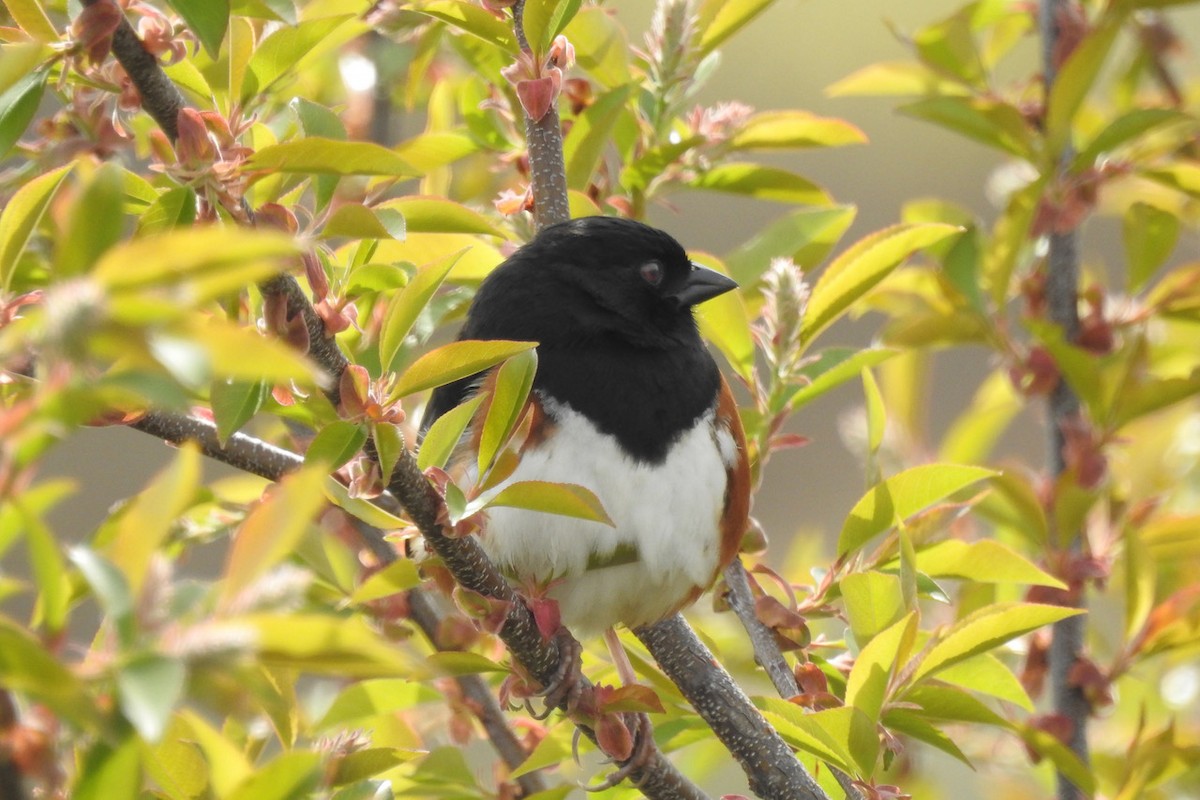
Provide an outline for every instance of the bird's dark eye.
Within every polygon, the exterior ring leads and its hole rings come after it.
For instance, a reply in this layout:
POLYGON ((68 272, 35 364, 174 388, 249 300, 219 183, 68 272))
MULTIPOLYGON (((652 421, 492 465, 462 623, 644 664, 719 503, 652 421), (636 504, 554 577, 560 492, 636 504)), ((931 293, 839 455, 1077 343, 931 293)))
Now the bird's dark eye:
POLYGON ((652 286, 656 286, 660 284, 663 278, 664 271, 661 263, 657 261, 649 261, 642 264, 640 268, 640 274, 643 279, 652 286))

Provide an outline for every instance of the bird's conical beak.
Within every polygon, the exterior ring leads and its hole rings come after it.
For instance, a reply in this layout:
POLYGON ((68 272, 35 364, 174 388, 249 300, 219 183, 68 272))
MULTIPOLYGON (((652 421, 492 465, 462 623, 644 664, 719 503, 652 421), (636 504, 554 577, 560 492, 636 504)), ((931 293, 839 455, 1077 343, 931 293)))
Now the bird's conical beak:
POLYGON ((682 307, 688 307, 693 306, 737 288, 738 284, 730 278, 716 271, 692 262, 692 269, 689 273, 684 283, 668 295, 682 307))

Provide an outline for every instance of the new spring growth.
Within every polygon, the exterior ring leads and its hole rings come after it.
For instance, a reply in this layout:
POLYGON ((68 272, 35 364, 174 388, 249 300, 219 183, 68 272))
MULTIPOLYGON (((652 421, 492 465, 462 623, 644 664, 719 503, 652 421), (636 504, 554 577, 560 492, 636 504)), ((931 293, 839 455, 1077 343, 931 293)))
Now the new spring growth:
POLYGON ((575 57, 574 48, 564 35, 555 36, 544 59, 527 50, 522 52, 515 63, 501 70, 502 75, 515 87, 519 100, 527 116, 535 122, 542 119, 561 93, 563 82, 563 70, 570 68, 574 63, 575 57))
POLYGON ((753 330, 767 361, 777 378, 784 379, 796 368, 802 354, 801 325, 810 293, 810 286, 805 280, 802 270, 789 258, 774 258, 764 276, 764 302, 760 319, 753 330))

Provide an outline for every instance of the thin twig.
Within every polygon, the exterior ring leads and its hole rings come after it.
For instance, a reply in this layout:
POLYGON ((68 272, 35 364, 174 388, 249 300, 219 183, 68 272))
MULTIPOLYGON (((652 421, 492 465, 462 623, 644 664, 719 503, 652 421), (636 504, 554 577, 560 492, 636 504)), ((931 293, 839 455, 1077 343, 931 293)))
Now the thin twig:
MULTIPOLYGON (((1087 723, 1091 708, 1082 688, 1072 683, 1070 673, 1085 649, 1085 614, 1054 623, 1048 657, 1052 700, 1055 712, 1071 723, 1069 746, 1085 766, 1088 762, 1087 723)), ((1077 232, 1073 229, 1066 232, 1055 232, 1050 235, 1045 291, 1049 318, 1060 327, 1066 341, 1073 342, 1077 337, 1079 325, 1078 314, 1079 261, 1077 232)), ((1080 400, 1067 383, 1061 378, 1048 400, 1049 416, 1048 459, 1051 472, 1057 477, 1065 471, 1065 430, 1079 418, 1080 400)), ((1057 72, 1055 57, 1060 33, 1059 20, 1066 11, 1067 0, 1040 0, 1039 23, 1042 37, 1045 96, 1049 97, 1057 72)), ((1057 778, 1059 800, 1082 800, 1085 794, 1060 771, 1057 778)), ((1073 555, 1083 552, 1083 538, 1080 531, 1071 531, 1068 550, 1073 555)), ((1082 585, 1077 594, 1077 607, 1086 605, 1082 585)), ((1062 156, 1059 168, 1071 158, 1069 148, 1062 156)))

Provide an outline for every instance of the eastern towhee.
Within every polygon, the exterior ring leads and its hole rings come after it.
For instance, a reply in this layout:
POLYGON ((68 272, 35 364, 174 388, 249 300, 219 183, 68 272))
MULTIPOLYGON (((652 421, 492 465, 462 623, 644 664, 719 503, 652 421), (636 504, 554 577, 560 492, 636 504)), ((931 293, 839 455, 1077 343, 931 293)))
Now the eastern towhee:
MULTIPOLYGON (((460 338, 537 341, 538 366, 528 402, 534 406, 533 425, 515 471, 507 481, 538 480, 580 484, 598 496, 615 526, 508 507, 491 508, 479 540, 500 570, 521 583, 547 584, 567 628, 586 635, 623 623, 631 628, 659 621, 696 600, 735 556, 748 519, 750 478, 744 434, 730 389, 699 335, 691 308, 736 287, 734 280, 690 261, 681 245, 665 233, 633 220, 590 216, 546 227, 485 278, 468 312, 460 338)), ((423 418, 422 431, 477 390, 481 375, 435 389, 423 418)))

